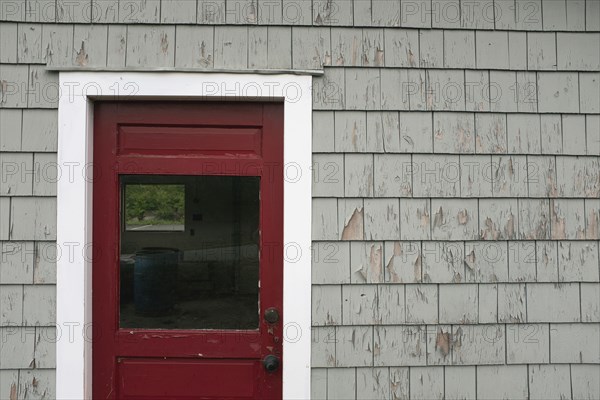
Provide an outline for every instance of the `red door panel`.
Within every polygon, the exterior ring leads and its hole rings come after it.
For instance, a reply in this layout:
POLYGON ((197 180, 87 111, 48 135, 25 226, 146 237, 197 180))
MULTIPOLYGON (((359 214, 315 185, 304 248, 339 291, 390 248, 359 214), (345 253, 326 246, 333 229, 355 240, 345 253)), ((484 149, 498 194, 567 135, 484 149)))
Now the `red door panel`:
MULTIPOLYGON (((95 399, 226 399, 277 399, 282 397, 283 244, 283 105, 278 103, 160 102, 111 102, 96 102, 94 111, 93 176, 93 394, 95 399), (154 176, 189 187, 189 182, 216 177, 254 177, 259 181, 257 252, 259 285, 255 306, 258 313, 258 326, 252 329, 178 328, 177 318, 163 318, 162 322, 173 325, 168 328, 122 328, 122 313, 129 309, 134 322, 146 318, 132 312, 139 304, 123 306, 123 268, 124 238, 128 234, 124 214, 124 182, 142 182, 154 176), (262 361, 268 356, 277 356, 281 366, 273 372, 266 371, 262 361), (277 321, 268 323, 264 314, 271 307, 280 313, 277 321)), ((173 232, 134 234, 155 240, 153 235, 172 235, 178 244, 195 243, 201 248, 203 236, 187 226, 188 220, 210 224, 211 215, 187 213, 183 230, 174 225, 173 232)), ((173 295, 197 305, 212 295, 196 298, 211 281, 206 281, 190 284, 194 292, 184 294, 178 286, 173 295)), ((184 281, 186 271, 195 253, 182 251, 176 262, 179 279, 184 281)), ((197 261, 207 277, 224 273, 211 261, 197 261)), ((235 278, 235 292, 243 291, 244 275, 235 278)), ((211 187, 199 191, 199 197, 221 193, 211 187)), ((132 275, 138 277, 142 270, 136 258, 132 275)), ((239 236, 243 233, 233 230, 239 246, 247 246, 239 236)), ((176 315, 185 315, 193 321, 193 311, 185 310, 176 315)), ((229 193, 227 184, 220 191, 229 193)), ((139 229, 149 229, 143 222, 139 229)), ((186 192, 186 207, 190 198, 186 192)))
POLYGON ((179 360, 158 361, 154 359, 123 359, 118 361, 119 392, 122 399, 209 399, 216 398, 249 399, 258 398, 257 390, 260 384, 258 378, 262 367, 259 361, 253 360, 211 360, 201 361, 179 360))

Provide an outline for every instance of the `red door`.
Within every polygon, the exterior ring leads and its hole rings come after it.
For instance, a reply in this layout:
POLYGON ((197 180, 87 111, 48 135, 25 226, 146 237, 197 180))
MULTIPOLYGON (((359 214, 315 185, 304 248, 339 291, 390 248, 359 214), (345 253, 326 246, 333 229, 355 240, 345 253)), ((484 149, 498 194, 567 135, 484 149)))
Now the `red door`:
POLYGON ((97 102, 94 109, 93 239, 93 398, 138 399, 262 399, 282 397, 283 171, 283 105, 274 103, 144 102, 97 102))

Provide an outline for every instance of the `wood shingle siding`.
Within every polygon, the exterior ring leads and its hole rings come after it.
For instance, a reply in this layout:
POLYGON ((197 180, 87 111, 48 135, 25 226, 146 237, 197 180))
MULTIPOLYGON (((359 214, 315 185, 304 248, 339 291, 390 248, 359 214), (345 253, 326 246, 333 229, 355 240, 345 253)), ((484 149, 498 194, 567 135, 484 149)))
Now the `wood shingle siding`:
POLYGON ((56 181, 69 178, 69 166, 57 164, 59 95, 63 95, 54 68, 213 70, 324 70, 324 74, 313 78, 313 166, 312 239, 312 398, 317 399, 600 398, 600 95, 600 0, 212 0, 14 0, 0 2, 0 249, 0 398, 55 398, 56 339, 68 334, 68 327, 56 327, 56 258, 69 252, 67 244, 56 244, 56 181))

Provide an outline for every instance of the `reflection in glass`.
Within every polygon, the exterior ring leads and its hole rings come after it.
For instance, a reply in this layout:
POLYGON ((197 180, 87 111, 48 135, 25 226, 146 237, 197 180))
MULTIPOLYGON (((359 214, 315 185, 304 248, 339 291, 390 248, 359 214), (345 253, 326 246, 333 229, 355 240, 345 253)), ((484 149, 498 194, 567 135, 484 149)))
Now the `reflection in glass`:
POLYGON ((123 228, 121 232, 120 293, 120 327, 145 329, 258 329, 259 251, 259 195, 260 177, 204 176, 130 175, 121 177, 123 228), (159 220, 162 224, 139 229, 135 222, 139 221, 159 220), (130 206, 136 210, 129 212, 130 206))
POLYGON ((148 231, 159 230, 169 230, 184 231, 185 195, 185 185, 161 184, 127 184, 124 188, 124 209, 125 219, 124 224, 126 230, 144 230, 148 231))

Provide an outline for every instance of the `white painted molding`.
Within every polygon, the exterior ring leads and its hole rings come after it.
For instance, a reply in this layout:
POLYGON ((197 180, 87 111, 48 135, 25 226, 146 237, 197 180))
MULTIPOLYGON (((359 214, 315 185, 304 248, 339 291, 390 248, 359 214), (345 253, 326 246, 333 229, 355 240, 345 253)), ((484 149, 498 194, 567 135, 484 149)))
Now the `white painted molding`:
POLYGON ((287 399, 310 399, 311 307, 311 205, 312 77, 290 74, 270 75, 219 73, 135 72, 94 72, 68 71, 60 73, 58 164, 62 171, 57 190, 57 244, 62 250, 57 262, 57 328, 61 335, 57 343, 56 397, 60 399, 91 399, 92 371, 92 345, 91 341, 92 307, 92 266, 90 258, 85 255, 92 237, 92 198, 93 182, 85 176, 93 156, 93 100, 100 99, 131 100, 149 98, 166 100, 173 99, 223 99, 227 100, 284 101, 284 161, 285 165, 284 200, 284 241, 285 245, 284 276, 284 322, 283 397, 287 399))

